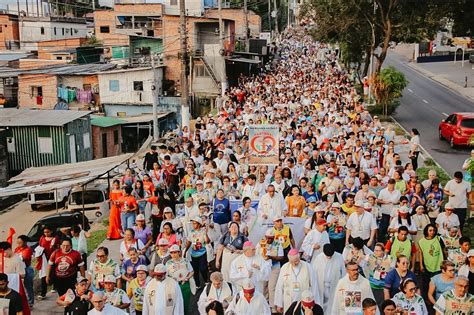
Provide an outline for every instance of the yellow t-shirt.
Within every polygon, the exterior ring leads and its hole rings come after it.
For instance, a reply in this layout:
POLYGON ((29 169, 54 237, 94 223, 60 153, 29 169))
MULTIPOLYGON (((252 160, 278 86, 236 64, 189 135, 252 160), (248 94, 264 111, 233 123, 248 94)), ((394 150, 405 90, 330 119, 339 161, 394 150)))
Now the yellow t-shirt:
POLYGON ((345 204, 344 203, 341 207, 343 211, 348 215, 346 216, 349 216, 354 212, 356 211, 356 207, 354 205, 351 207, 349 207, 345 204))
POLYGON ((134 303, 136 310, 141 311, 143 310, 143 304, 144 296, 146 285, 151 279, 152 278, 147 277, 143 286, 140 286, 137 278, 133 279, 129 284, 127 290, 127 294, 131 300, 132 298, 134 303))

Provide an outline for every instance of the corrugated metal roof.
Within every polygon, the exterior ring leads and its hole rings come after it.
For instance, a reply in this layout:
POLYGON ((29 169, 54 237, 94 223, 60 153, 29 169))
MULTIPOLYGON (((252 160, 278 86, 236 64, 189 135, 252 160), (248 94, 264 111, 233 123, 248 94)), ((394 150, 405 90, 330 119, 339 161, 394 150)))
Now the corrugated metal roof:
POLYGON ((83 185, 101 177, 132 158, 140 159, 144 156, 150 145, 153 137, 149 137, 141 147, 136 154, 131 153, 127 154, 77 163, 40 167, 32 167, 25 170, 20 174, 14 177, 9 180, 10 185, 5 188, 0 188, 0 197, 12 195, 36 192, 41 191, 49 191, 66 187, 71 187, 77 185, 83 185))
POLYGON ((78 65, 74 64, 59 65, 49 66, 38 69, 27 70, 20 73, 24 74, 40 74, 63 75, 86 75, 97 74, 97 73, 113 69, 117 66, 114 64, 109 63, 107 64, 84 64, 78 65))
MULTIPOLYGON (((141 114, 143 115, 133 116, 120 117, 124 122, 124 124, 133 123, 151 122, 153 119, 153 114, 141 114)), ((162 112, 157 114, 157 118, 159 119, 165 117, 173 112, 170 112, 172 111, 168 112, 162 112)))
POLYGON ((91 115, 91 124, 98 127, 105 128, 123 124, 124 122, 123 120, 113 117, 99 116, 95 115, 91 115))
POLYGON ((3 127, 35 126, 62 126, 79 118, 89 115, 91 111, 56 110, 43 110, 21 109, 8 108, 4 109, 0 109, 0 126, 3 127))

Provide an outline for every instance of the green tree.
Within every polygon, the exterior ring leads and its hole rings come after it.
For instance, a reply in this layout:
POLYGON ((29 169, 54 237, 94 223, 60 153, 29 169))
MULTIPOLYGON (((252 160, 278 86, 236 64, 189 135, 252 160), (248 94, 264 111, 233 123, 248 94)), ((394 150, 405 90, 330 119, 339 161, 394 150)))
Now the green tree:
POLYGON ((372 79, 374 92, 378 102, 377 106, 380 106, 381 111, 384 116, 386 116, 392 113, 396 107, 398 103, 398 98, 402 97, 402 92, 408 84, 408 82, 405 77, 404 74, 398 71, 393 67, 389 67, 381 70, 380 74, 372 79))

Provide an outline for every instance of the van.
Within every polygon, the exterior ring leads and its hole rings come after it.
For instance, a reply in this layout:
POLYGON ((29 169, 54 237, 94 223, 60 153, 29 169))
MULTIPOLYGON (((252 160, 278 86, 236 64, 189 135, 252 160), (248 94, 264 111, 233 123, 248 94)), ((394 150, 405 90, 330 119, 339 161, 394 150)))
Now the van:
POLYGON ((108 218, 110 208, 108 198, 108 185, 101 183, 92 183, 85 186, 84 192, 83 192, 82 186, 76 186, 71 191, 66 205, 66 209, 72 212, 80 212, 85 211, 85 215, 90 219, 95 218, 101 220, 104 218, 108 218), (84 203, 82 197, 84 194, 84 203))
POLYGON ((28 202, 30 205, 32 210, 37 210, 40 206, 60 204, 64 205, 63 204, 66 200, 70 191, 70 187, 64 188, 47 191, 43 191, 28 193, 28 202))

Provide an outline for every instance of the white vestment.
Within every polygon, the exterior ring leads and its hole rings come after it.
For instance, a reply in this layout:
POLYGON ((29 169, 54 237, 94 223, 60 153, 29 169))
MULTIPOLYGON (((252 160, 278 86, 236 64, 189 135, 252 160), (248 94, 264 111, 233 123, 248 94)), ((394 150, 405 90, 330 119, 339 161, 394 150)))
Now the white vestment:
POLYGON ((244 292, 240 291, 238 295, 236 295, 227 309, 226 314, 245 315, 271 315, 271 311, 267 301, 262 293, 255 291, 253 296, 249 303, 244 296, 244 292))
POLYGON ((103 309, 100 311, 96 310, 95 308, 87 312, 89 313, 86 314, 91 315, 125 315, 128 313, 120 309, 109 304, 105 304, 103 309))
POLYGON ((271 222, 275 216, 283 216, 287 210, 287 206, 282 194, 277 192, 276 191, 272 199, 268 193, 265 193, 259 201, 257 212, 258 217, 262 219, 262 221, 266 221, 271 222), (267 216, 266 220, 263 219, 263 215, 267 216))
POLYGON ((198 310, 201 315, 207 315, 205 309, 210 302, 214 300, 225 304, 224 301, 229 304, 233 298, 233 293, 235 293, 227 282, 223 282, 220 289, 217 289, 211 284, 206 285, 203 290, 199 298, 198 305, 198 310), (209 294, 207 294, 207 286, 209 286, 209 294))
POLYGON ((343 315, 362 314, 362 301, 366 298, 370 298, 374 299, 374 297, 368 280, 360 275, 356 281, 350 281, 348 274, 341 279, 339 281, 337 285, 330 315, 343 315))
POLYGON ((317 276, 312 267, 307 263, 303 261, 300 261, 297 267, 293 267, 290 262, 285 263, 281 268, 275 290, 275 306, 284 308, 285 313, 287 310, 294 301, 299 301, 301 297, 301 293, 306 290, 310 290, 313 294, 316 303, 320 305, 319 292, 317 282, 317 276))
POLYGON ((182 294, 178 283, 174 280, 166 276, 166 280, 160 281, 153 279, 148 283, 145 289, 143 307, 143 314, 150 315, 159 315, 163 314, 170 315, 180 315, 184 314, 184 307, 182 294))
POLYGON ((257 255, 251 256, 253 257, 248 257, 242 254, 238 257, 232 261, 230 271, 230 279, 232 283, 233 283, 237 290, 242 290, 242 285, 244 280, 248 279, 252 280, 257 292, 263 292, 264 281, 268 281, 270 276, 271 270, 271 260, 265 261, 261 256, 257 255), (261 268, 258 269, 251 266, 255 264, 261 268), (253 275, 250 277, 250 273, 253 275))
POLYGON ((306 235, 304 239, 301 247, 304 253, 305 257, 309 258, 311 262, 315 259, 317 255, 321 253, 324 245, 330 243, 328 234, 326 231, 320 232, 314 228, 313 230, 309 231, 307 235, 306 235), (314 249, 314 245, 319 244, 319 249, 314 249))
POLYGON ((323 253, 318 254, 311 264, 317 275, 319 294, 321 305, 326 314, 330 314, 335 292, 335 290, 339 280, 345 276, 346 272, 344 259, 340 253, 335 252, 331 258, 329 258, 323 253))

